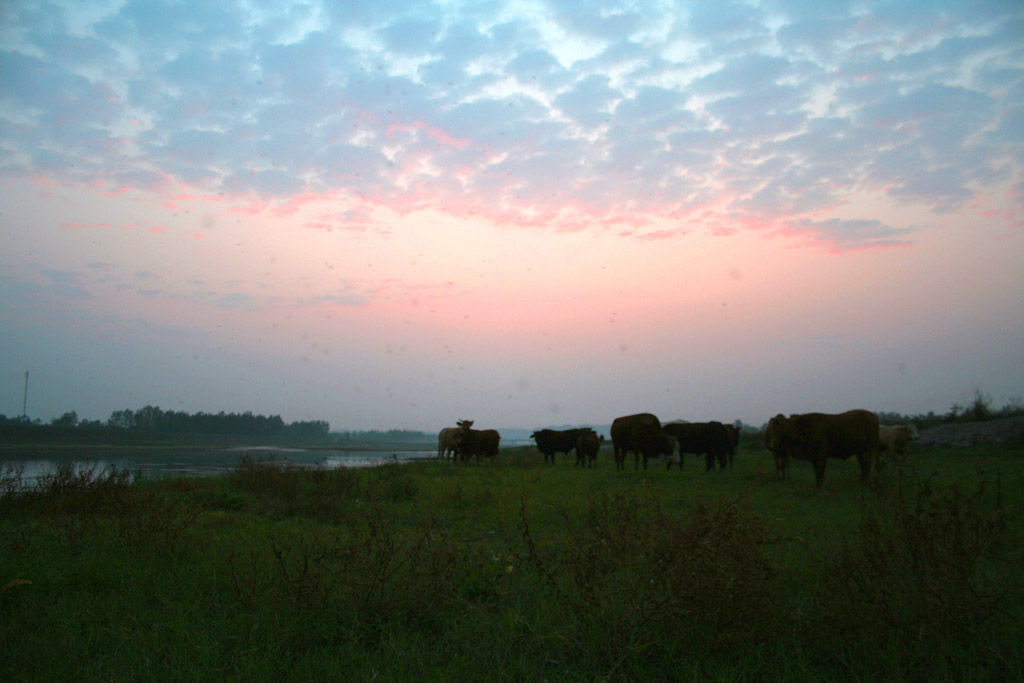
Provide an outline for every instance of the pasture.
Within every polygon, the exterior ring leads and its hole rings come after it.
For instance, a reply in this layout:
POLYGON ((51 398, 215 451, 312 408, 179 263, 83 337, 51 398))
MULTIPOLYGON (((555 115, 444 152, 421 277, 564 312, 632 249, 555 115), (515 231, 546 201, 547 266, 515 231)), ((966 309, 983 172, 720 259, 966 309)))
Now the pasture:
POLYGON ((652 460, 647 471, 615 471, 610 454, 602 450, 596 470, 573 467, 574 457, 560 455, 552 466, 534 448, 507 449, 491 462, 463 465, 437 461, 325 472, 244 460, 226 477, 134 481, 126 472, 59 472, 38 492, 16 496, 17 472, 0 471, 0 549, 0 675, 6 680, 640 680, 1019 680, 1024 673, 1021 589, 1024 585, 1024 450, 1004 447, 911 448, 905 467, 891 466, 869 486, 860 485, 856 461, 830 461, 823 488, 817 490, 810 465, 794 461, 787 481, 775 479, 770 455, 754 441, 744 441, 731 471, 704 473, 703 462, 688 457, 682 471, 652 460))

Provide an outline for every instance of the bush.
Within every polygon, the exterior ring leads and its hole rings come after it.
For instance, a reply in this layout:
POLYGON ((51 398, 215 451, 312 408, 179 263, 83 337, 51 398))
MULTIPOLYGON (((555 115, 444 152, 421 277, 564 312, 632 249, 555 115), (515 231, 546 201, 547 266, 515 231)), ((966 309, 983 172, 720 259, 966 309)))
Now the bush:
POLYGON ((686 522, 666 516, 651 492, 627 492, 593 499, 585 515, 577 523, 565 516, 565 541, 553 549, 534 537, 524 505, 521 515, 525 551, 520 562, 537 572, 548 594, 547 603, 575 616, 576 633, 566 635, 578 654, 597 658, 603 670, 613 670, 628 658, 663 655, 667 652, 707 652, 770 632, 773 624, 773 603, 768 584, 773 571, 763 549, 775 538, 763 520, 745 510, 740 500, 700 503, 686 522))
POLYGON ((867 677, 948 678, 973 677, 962 669, 963 663, 988 661, 986 631, 1013 587, 986 576, 985 567, 1006 532, 1005 510, 999 504, 992 510, 983 505, 984 483, 968 497, 955 486, 939 493, 926 481, 911 501, 905 500, 902 487, 890 505, 876 509, 864 508, 856 537, 844 543, 840 551, 824 563, 822 580, 805 637, 813 649, 827 648, 821 655, 867 677), (901 670, 871 671, 872 662, 884 662, 901 670), (828 645, 840 641, 847 647, 834 649, 828 645))
MULTIPOLYGON (((262 510, 274 515, 303 516, 327 522, 339 522, 351 513, 353 503, 360 498, 378 499, 381 493, 374 487, 367 491, 360 487, 364 473, 354 469, 345 468, 325 469, 300 467, 294 464, 271 459, 259 461, 244 455, 232 472, 231 479, 234 485, 245 492, 253 494, 262 510)), ((390 500, 407 499, 416 493, 411 481, 399 472, 392 474, 385 464, 383 478, 388 485, 383 493, 390 500)))
POLYGON ((307 533, 298 529, 275 530, 265 541, 232 546, 224 575, 227 589, 238 603, 248 609, 269 607, 275 613, 298 615, 306 613, 343 620, 354 638, 375 642, 388 626, 397 622, 404 628, 419 626, 431 631, 448 615, 474 561, 467 548, 458 548, 431 516, 412 530, 394 522, 376 505, 367 505, 351 517, 344 528, 322 529, 307 533))

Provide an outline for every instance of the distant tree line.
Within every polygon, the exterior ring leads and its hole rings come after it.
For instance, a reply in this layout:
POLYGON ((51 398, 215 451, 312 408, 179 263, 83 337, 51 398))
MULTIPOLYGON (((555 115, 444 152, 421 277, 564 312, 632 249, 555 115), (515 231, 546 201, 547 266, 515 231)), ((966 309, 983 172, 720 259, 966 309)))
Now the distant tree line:
MULTIPOLYGON (((913 424, 920 428, 925 428, 945 423, 960 422, 974 422, 1024 416, 1024 398, 1017 396, 1012 397, 1002 408, 994 407, 992 397, 977 389, 972 400, 962 403, 954 403, 946 413, 937 414, 933 411, 923 414, 912 415, 895 412, 875 411, 881 424, 913 424)), ((757 431, 763 432, 767 426, 766 421, 757 431)))
MULTIPOLYGON (((98 420, 79 420, 76 411, 69 411, 49 422, 51 427, 86 429, 111 429, 173 434, 238 435, 307 440, 326 440, 330 430, 328 422, 320 420, 285 423, 279 415, 266 416, 253 414, 249 411, 242 413, 187 413, 183 411, 165 411, 157 407, 148 405, 137 410, 127 409, 114 411, 105 423, 98 420)), ((0 414, 0 425, 18 425, 43 426, 38 420, 30 421, 23 417, 8 418, 0 414)))
MULTIPOLYGON (((321 420, 285 423, 279 415, 268 416, 246 413, 188 413, 181 411, 165 411, 157 407, 148 405, 137 410, 126 409, 114 411, 105 422, 97 420, 79 420, 76 411, 68 411, 46 425, 39 420, 22 416, 10 417, 0 414, 0 426, 49 427, 97 430, 102 429, 133 430, 157 433, 219 435, 243 435, 290 439, 351 441, 405 443, 420 443, 436 440, 437 434, 411 430, 350 430, 331 433, 328 422, 321 420)), ((939 415, 934 412, 912 416, 893 412, 876 412, 882 424, 914 423, 921 428, 945 422, 981 421, 1009 417, 1024 416, 1024 398, 1016 396, 1001 408, 994 408, 991 397, 978 389, 971 400, 962 404, 954 403, 948 412, 939 415)), ((737 420, 734 424, 744 433, 763 432, 768 422, 759 428, 737 420)))

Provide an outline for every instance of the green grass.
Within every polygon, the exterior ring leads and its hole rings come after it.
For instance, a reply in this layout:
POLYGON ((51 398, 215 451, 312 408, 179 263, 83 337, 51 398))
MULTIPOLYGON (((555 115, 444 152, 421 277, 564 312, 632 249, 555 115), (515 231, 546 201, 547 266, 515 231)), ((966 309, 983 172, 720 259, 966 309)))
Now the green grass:
MULTIPOLYGON (((856 462, 830 462, 823 489, 816 489, 809 464, 791 463, 789 481, 775 480, 770 456, 748 443, 730 471, 703 474, 703 465, 689 458, 681 472, 653 462, 648 470, 617 472, 604 453, 596 470, 577 469, 567 457, 547 466, 533 449, 504 450, 497 461, 478 465, 424 462, 355 470, 311 471, 280 463, 241 462, 230 476, 145 482, 117 472, 60 470, 37 492, 0 497, 0 676, 5 680, 623 680, 1019 680, 1024 674, 1020 589, 1024 580, 1024 451, 1006 448, 918 449, 867 487, 859 483, 856 462)), ((17 473, 0 468, 0 490, 18 489, 17 473)))

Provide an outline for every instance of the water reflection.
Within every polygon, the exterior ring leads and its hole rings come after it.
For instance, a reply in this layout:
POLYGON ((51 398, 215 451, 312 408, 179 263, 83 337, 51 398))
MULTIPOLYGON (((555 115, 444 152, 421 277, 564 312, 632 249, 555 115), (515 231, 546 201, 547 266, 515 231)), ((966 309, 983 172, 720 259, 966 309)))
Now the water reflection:
POLYGON ((54 473, 62 464, 73 463, 76 469, 95 468, 96 472, 107 471, 112 468, 137 472, 145 479, 171 477, 224 475, 234 469, 242 458, 247 457, 257 462, 270 460, 302 467, 334 469, 345 467, 373 467, 389 462, 408 462, 435 457, 430 451, 364 451, 292 449, 261 447, 193 452, 186 450, 179 452, 121 449, 115 454, 97 449, 79 457, 75 454, 50 457, 40 454, 26 458, 12 453, 0 453, 0 471, 15 472, 21 467, 21 482, 30 486, 41 476, 54 473))

